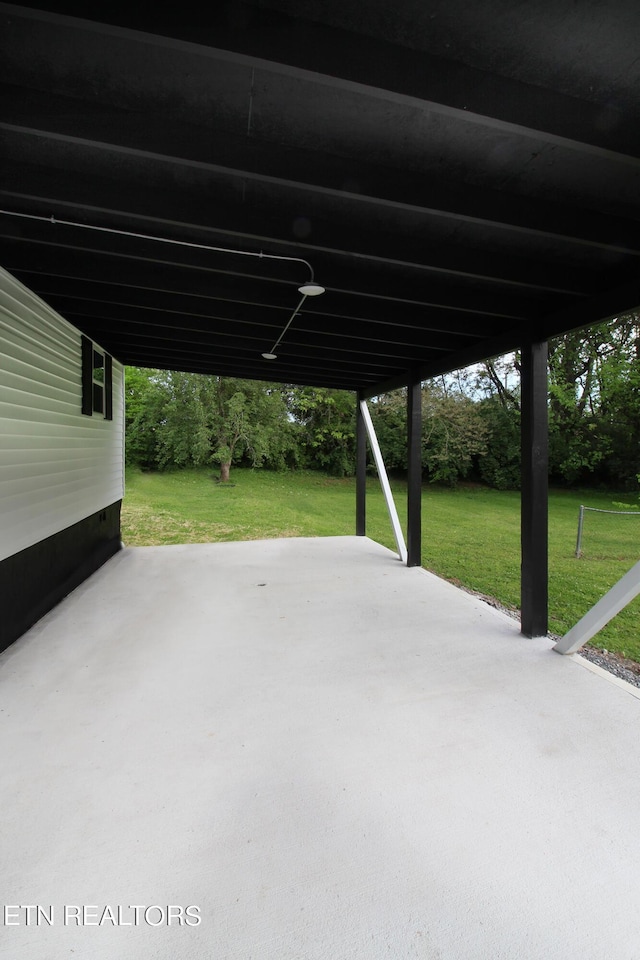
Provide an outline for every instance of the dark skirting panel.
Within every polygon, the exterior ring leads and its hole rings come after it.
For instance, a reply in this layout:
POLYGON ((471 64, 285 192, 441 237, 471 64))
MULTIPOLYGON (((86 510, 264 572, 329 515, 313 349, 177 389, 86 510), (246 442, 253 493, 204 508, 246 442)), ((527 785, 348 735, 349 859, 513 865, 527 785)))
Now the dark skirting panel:
POLYGON ((0 595, 2 599, 2 609, 0 615, 0 650, 5 649, 120 549, 120 500, 91 516, 0 562, 0 595))

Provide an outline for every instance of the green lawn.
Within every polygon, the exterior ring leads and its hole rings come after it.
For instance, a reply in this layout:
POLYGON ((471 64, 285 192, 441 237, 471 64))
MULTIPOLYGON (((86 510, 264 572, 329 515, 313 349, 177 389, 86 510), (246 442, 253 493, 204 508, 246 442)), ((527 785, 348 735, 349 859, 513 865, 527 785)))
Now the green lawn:
MULTIPOLYGON (((152 474, 128 470, 123 516, 123 539, 127 545, 142 545, 258 539, 286 536, 350 535, 355 532, 355 480, 337 480, 312 472, 273 473, 259 470, 233 469, 231 486, 216 484, 211 470, 190 470, 152 474)), ((427 485, 423 489, 423 566, 453 581, 490 596, 511 607, 519 606, 519 493, 494 491, 480 486, 461 486, 456 491, 427 485)), ((579 504, 605 509, 619 509, 619 502, 634 503, 631 495, 553 490, 550 496, 550 631, 563 634, 640 558, 640 519, 587 514, 582 559, 574 558, 579 504)), ((593 643, 640 661, 640 597, 595 638, 593 643)), ((367 507, 367 535, 391 548, 395 548, 390 524, 377 479, 368 480, 367 507)), ((406 512, 406 485, 392 482, 401 520, 406 512)))

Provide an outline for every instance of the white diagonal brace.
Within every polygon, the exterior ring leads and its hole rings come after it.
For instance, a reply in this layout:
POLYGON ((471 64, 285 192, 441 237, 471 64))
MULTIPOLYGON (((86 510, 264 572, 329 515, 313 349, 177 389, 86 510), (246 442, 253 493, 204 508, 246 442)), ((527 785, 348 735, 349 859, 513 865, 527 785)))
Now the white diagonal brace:
POLYGON ((366 400, 361 400, 360 406, 368 437, 383 491, 392 526, 399 555, 402 562, 406 563, 408 554, 396 507, 392 495, 386 470, 366 400))
POLYGON ((585 616, 556 643, 553 649, 557 652, 563 654, 570 654, 576 652, 629 603, 640 593, 640 560, 585 614, 585 616))

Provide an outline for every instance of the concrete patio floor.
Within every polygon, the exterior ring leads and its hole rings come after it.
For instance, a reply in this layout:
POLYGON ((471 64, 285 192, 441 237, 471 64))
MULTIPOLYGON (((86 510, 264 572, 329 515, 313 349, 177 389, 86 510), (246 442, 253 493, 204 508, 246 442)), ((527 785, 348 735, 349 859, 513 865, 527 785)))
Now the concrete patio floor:
POLYGON ((640 956, 640 691, 595 670, 581 658, 557 656, 550 640, 524 640, 516 621, 421 569, 406 569, 390 551, 362 537, 125 549, 0 657, 1 793, 3 829, 0 870, 3 903, 2 956, 16 960, 429 960, 630 960, 640 956))

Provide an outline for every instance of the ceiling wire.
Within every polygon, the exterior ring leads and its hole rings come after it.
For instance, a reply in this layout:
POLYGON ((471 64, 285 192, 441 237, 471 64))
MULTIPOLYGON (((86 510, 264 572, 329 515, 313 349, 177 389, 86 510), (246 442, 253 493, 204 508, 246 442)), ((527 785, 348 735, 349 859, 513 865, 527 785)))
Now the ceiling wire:
MULTIPOLYGON (((315 283, 313 268, 309 262, 301 258, 270 254, 226 248, 146 234, 61 219, 51 215, 50 217, 0 209, 0 215, 4 215, 16 217, 59 225, 74 227, 138 239, 149 240, 202 250, 279 261, 302 263, 308 267, 311 277, 311 284, 315 283)), ((281 342, 296 316, 307 298, 306 293, 302 297, 272 348, 269 354, 263 354, 266 358, 276 359, 275 350, 281 342)))
POLYGON ((60 219, 52 215, 50 217, 0 209, 0 214, 59 225, 68 226, 138 239, 148 240, 195 249, 270 260, 302 263, 310 270, 311 282, 314 282, 314 270, 310 263, 302 258, 279 255, 221 247, 164 237, 156 235, 151 235, 79 222, 60 219))

